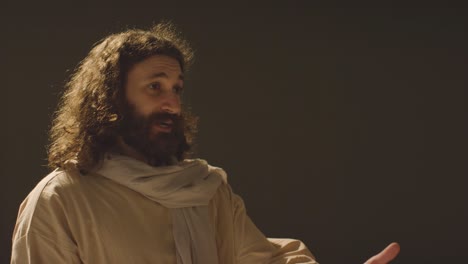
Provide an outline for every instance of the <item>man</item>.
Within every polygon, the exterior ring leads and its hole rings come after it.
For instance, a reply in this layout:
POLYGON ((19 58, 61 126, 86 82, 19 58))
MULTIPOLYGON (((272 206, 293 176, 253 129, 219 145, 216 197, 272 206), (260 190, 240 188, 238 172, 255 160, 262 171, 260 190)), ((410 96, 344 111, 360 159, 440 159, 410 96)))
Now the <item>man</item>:
MULTIPOLYGON (((193 58, 190 48, 175 32, 170 23, 156 25, 151 31, 131 30, 109 36, 93 48, 74 73, 66 88, 50 131, 49 166, 54 170, 38 184, 21 205, 13 236, 12 263, 237 263, 316 263, 313 256, 300 241, 289 239, 268 239, 256 228, 247 215, 241 198, 233 193, 223 170, 209 165, 203 160, 186 158, 196 130, 197 118, 181 107, 181 94, 184 84, 184 73, 193 58)), ((372 259, 368 263, 388 263, 398 252, 398 245, 394 244, 372 259)))

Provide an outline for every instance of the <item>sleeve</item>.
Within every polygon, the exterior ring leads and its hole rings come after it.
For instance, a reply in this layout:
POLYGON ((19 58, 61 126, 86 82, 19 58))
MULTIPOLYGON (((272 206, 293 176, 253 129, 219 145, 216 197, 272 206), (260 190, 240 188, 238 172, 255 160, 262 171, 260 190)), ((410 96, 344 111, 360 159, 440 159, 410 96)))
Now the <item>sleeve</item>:
POLYGON ((59 243, 46 236, 33 232, 29 232, 28 234, 14 240, 13 243, 11 264, 33 264, 65 263, 75 264, 82 263, 74 251, 64 247, 59 243))
POLYGON ((235 245, 238 263, 244 264, 257 263, 286 264, 294 264, 298 263, 313 264, 319 264, 315 261, 314 257, 307 248, 301 241, 292 239, 280 239, 266 238, 260 230, 256 227, 247 214, 243 200, 239 196, 232 193, 232 197, 234 220, 234 231, 235 245))
POLYGON ((318 264, 315 260, 314 256, 311 253, 307 248, 304 243, 298 240, 294 239, 270 238, 268 238, 269 242, 274 245, 276 249, 273 257, 269 263, 276 264, 293 264, 297 263, 318 264))
POLYGON ((14 230, 12 242, 12 249, 11 264, 22 263, 20 264, 61 263, 81 263, 78 253, 77 247, 68 228, 64 206, 62 202, 56 194, 43 191, 45 184, 39 184, 30 194, 21 205, 14 230))

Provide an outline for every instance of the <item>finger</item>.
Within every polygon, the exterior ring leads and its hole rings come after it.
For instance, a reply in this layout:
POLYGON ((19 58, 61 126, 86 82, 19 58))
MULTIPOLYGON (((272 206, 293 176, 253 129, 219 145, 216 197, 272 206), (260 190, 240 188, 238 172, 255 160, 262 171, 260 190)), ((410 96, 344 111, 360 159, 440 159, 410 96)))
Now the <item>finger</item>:
POLYGON ((399 244, 394 242, 395 243, 392 243, 379 253, 368 260, 365 264, 384 264, 388 263, 395 258, 398 254, 400 250, 400 248, 399 244))

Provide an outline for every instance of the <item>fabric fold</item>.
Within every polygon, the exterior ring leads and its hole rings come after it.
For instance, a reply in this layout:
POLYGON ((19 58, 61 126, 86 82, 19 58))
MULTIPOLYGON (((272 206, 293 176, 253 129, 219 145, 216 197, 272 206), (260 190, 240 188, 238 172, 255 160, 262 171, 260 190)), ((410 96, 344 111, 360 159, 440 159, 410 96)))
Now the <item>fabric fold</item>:
POLYGON ((211 166, 205 161, 200 159, 186 160, 170 166, 158 167, 153 167, 139 160, 117 154, 107 153, 100 167, 96 168, 93 172, 125 186, 170 209, 172 216, 174 241, 176 246, 178 264, 196 264, 200 263, 212 264, 218 264, 217 250, 215 239, 214 228, 211 224, 209 216, 208 205, 220 185, 227 182, 227 174, 220 168, 211 166))

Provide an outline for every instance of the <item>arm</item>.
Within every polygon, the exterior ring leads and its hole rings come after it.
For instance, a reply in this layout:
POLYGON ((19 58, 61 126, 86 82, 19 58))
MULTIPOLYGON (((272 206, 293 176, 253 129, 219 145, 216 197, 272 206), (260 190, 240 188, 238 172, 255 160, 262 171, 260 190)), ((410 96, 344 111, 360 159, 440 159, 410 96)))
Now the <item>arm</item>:
POLYGON ((55 241, 49 237, 33 232, 29 232, 29 233, 21 237, 14 239, 13 243, 11 264, 28 264, 33 263, 37 264, 42 263, 70 263, 72 264, 81 262, 74 250, 64 247, 59 241, 55 241))
POLYGON ((275 246, 276 250, 274 255, 270 263, 278 264, 282 263, 281 264, 285 263, 289 264, 300 263, 317 264, 314 257, 305 245, 305 244, 298 240, 292 239, 288 239, 268 238, 269 241, 275 246))
POLYGON ((12 241, 12 251, 11 264, 18 263, 24 264, 31 263, 81 263, 77 252, 77 248, 67 227, 67 223, 66 216, 64 212, 64 206, 59 198, 55 193, 46 191, 46 187, 52 177, 45 177, 28 196, 20 206, 12 241))
POLYGON ((232 194, 231 198, 233 210, 234 222, 235 241, 238 263, 261 263, 284 264, 305 263, 312 264, 316 264, 314 257, 302 242, 298 240, 288 239, 278 239, 266 238, 258 229, 251 220, 246 212, 245 206, 241 198, 230 190, 232 194))

